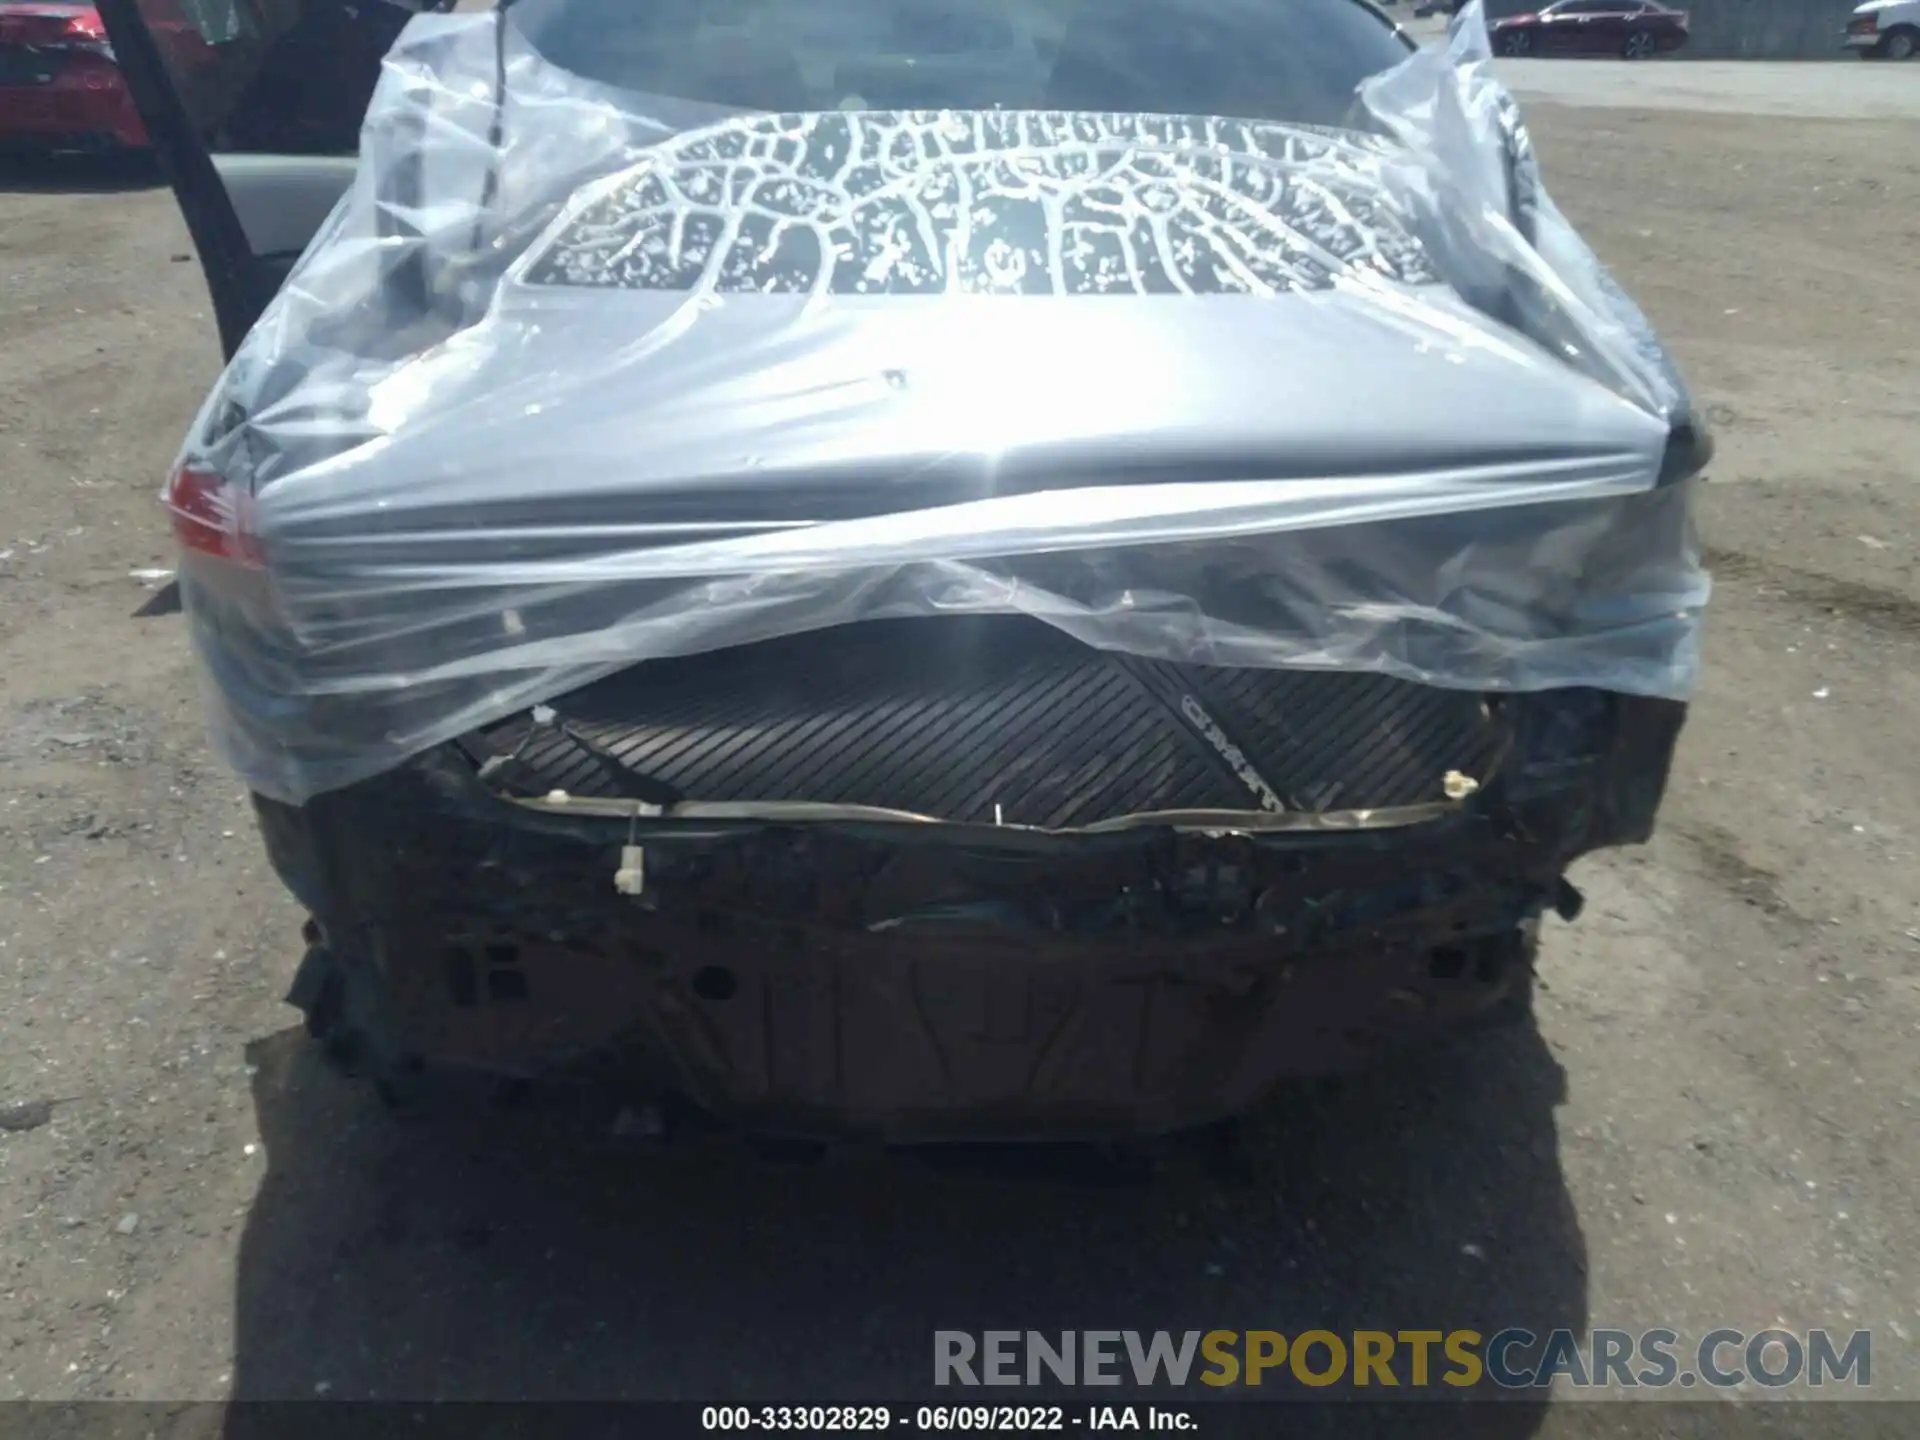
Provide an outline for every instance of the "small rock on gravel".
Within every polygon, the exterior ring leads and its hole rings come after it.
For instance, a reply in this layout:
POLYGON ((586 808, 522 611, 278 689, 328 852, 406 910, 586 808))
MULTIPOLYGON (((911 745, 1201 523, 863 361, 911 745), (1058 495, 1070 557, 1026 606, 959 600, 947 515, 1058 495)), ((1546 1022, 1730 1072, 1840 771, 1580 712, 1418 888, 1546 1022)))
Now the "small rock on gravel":
POLYGON ((38 1100, 0 1108, 0 1131, 14 1133, 30 1131, 44 1126, 51 1121, 54 1111, 54 1102, 47 1100, 38 1100))

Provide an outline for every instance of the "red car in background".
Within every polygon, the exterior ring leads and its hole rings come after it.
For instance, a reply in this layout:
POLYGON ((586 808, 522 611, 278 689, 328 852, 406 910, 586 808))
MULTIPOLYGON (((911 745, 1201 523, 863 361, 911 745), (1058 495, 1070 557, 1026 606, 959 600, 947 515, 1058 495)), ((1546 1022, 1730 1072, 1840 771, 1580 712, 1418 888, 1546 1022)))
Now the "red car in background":
MULTIPOLYGON (((0 149, 109 151, 147 148, 147 135, 129 96, 98 12, 88 0, 0 0, 0 149)), ((170 3, 158 7, 166 18, 156 22, 156 37, 187 74, 205 68, 215 53, 196 27, 170 3)))
MULTIPOLYGON (((341 104, 339 96, 370 93, 385 53, 411 16, 421 11, 450 9, 454 0, 142 0, 142 11, 197 128, 211 148, 280 153, 332 153, 354 148, 360 113, 341 104)), ((0 0, 0 150, 138 150, 147 148, 147 138, 92 0, 0 0)))
POLYGON ((1494 53, 1514 57, 1547 56, 1617 56, 1628 59, 1643 59, 1680 49, 1689 39, 1689 16, 1686 12, 1639 0, 1561 0, 1538 11, 1499 18, 1489 24, 1494 53))
POLYGON ((0 5, 0 146, 31 148, 125 148, 145 146, 146 136, 117 67, 98 14, 91 5, 63 0, 8 0, 0 5))

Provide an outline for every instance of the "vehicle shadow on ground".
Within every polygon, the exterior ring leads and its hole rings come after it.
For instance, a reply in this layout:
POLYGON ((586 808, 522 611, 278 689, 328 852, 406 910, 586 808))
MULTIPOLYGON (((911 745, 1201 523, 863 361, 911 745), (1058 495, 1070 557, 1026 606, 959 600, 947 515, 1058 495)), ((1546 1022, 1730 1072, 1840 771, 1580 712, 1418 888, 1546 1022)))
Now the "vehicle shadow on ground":
MULTIPOLYGON (((1248 1176, 1176 1158, 1149 1183, 1104 1188, 1034 1173, 1016 1177, 905 1152, 841 1151, 812 1166, 775 1165, 728 1139, 661 1151, 634 1149, 573 1101, 538 1099, 512 1110, 456 1109, 396 1122, 364 1086, 336 1078, 297 1031, 252 1046, 256 1106, 269 1162, 238 1256, 235 1398, 666 1399, 739 1402, 930 1398, 935 1329, 1216 1329, 1585 1328, 1585 1248, 1558 1163, 1552 1114, 1565 1082, 1532 1026, 1474 1036, 1356 1079, 1292 1087, 1247 1125, 1248 1176)), ((1542 1418, 1535 1403, 1341 1407, 1336 1432, 1432 1434, 1443 1410, 1475 1436, 1528 1436, 1542 1418)), ((236 1405, 228 1413, 228 1440, 265 1440, 275 1413, 236 1405)), ((1311 1418, 1289 1406, 1290 1433, 1311 1418)))
POLYGON ((152 156, 125 154, 8 154, 0 151, 0 194, 113 194, 155 189, 167 183, 152 156))

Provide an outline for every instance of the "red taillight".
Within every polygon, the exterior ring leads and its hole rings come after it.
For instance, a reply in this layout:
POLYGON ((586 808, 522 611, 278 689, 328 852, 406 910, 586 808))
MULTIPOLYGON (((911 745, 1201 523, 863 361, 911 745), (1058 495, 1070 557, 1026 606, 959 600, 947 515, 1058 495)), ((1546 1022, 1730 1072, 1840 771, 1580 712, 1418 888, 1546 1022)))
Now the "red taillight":
POLYGON ((97 12, 88 11, 67 19, 64 29, 66 38, 73 40, 90 41, 106 41, 107 32, 97 12))
POLYGON ((177 541, 187 550, 250 568, 265 568, 265 554, 253 524, 253 497, 231 485, 216 472, 186 464, 174 474, 164 497, 177 541))

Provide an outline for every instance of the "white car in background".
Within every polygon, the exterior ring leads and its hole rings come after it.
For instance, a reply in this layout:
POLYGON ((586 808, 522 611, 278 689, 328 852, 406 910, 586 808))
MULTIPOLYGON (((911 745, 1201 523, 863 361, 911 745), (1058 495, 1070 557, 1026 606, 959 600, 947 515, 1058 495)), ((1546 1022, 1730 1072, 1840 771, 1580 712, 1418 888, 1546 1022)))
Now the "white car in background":
POLYGON ((1845 31, 1845 45, 1867 58, 1906 60, 1920 52, 1920 0, 1866 0, 1854 9, 1845 31))

